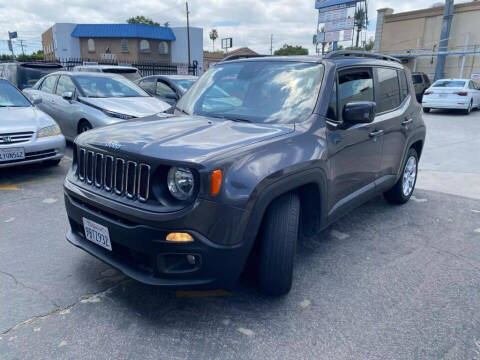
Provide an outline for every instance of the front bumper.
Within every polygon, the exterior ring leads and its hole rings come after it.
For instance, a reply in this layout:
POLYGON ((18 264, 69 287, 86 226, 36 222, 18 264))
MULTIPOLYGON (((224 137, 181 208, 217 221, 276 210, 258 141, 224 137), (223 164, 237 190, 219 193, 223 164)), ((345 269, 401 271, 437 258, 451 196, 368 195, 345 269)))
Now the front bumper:
POLYGON ((213 242, 202 234, 178 220, 182 228, 172 228, 172 221, 157 221, 153 224, 139 223, 128 216, 119 217, 110 210, 84 197, 80 197, 72 190, 74 185, 66 183, 65 190, 65 204, 71 228, 67 235, 67 240, 74 245, 82 249, 134 279, 146 284, 178 289, 228 288, 234 284, 242 272, 254 240, 232 245, 223 245, 213 242), (83 218, 87 218, 108 228, 112 247, 112 251, 103 248, 86 239, 83 226, 83 218), (193 236, 194 241, 190 243, 170 243, 165 240, 167 234, 173 231, 180 231, 187 232, 193 236), (187 255, 194 256, 195 264, 189 264, 185 262, 187 255))
POLYGON ((63 158, 65 153, 66 143, 63 135, 59 135, 37 139, 35 134, 33 138, 29 141, 24 143, 18 143, 6 145, 4 144, 0 145, 0 148, 16 148, 20 147, 25 149, 25 159, 6 162, 0 162, 0 168, 16 166, 36 163, 48 160, 55 160, 63 158))

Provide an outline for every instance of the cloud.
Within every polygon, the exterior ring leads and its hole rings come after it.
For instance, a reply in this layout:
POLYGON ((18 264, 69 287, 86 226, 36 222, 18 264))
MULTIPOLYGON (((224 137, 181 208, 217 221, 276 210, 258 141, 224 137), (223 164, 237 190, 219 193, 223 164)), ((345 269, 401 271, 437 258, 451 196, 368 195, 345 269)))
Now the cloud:
MULTIPOLYGON (((270 37, 273 33, 273 48, 278 49, 285 43, 307 47, 312 55, 314 51, 312 37, 316 30, 318 12, 314 8, 314 0, 293 1, 289 0, 189 0, 191 26, 204 27, 204 49, 211 49, 212 44, 208 36, 211 28, 216 27, 219 33, 219 38, 232 37, 234 47, 247 46, 260 53, 270 53, 270 37)), ((27 51, 35 51, 41 47, 41 33, 57 22, 84 23, 124 23, 130 16, 145 15, 160 23, 169 22, 171 26, 186 26, 185 0, 164 0, 163 2, 147 0, 17 0, 0 0, 0 39, 5 39, 8 31, 18 31, 19 39, 26 39, 27 51)), ((430 6, 437 0, 407 0, 400 2, 396 0, 369 0, 369 17, 373 25, 376 19, 376 8, 393 7, 396 13, 403 11, 425 8, 430 6)), ((375 27, 369 26, 368 36, 373 35, 375 27)), ((0 41, 0 51, 5 50, 0 41)))

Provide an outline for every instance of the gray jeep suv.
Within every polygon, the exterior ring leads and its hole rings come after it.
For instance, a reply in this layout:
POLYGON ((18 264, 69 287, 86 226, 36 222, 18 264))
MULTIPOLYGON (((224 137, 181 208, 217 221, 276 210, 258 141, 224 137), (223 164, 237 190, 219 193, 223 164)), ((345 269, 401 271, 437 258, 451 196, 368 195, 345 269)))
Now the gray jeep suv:
POLYGON ((409 72, 396 59, 367 53, 335 52, 323 59, 314 57, 265 57, 222 62, 214 66, 199 79, 178 102, 174 116, 163 114, 90 131, 77 137, 74 146, 74 160, 64 184, 66 207, 71 228, 67 235, 68 241, 141 282, 172 288, 230 287, 246 267, 247 259, 255 259, 248 268, 257 270, 260 290, 269 295, 283 295, 291 289, 295 250, 299 231, 308 236, 321 230, 353 208, 382 193, 389 202, 399 204, 407 202, 414 191, 418 163, 423 147, 426 131, 409 72))

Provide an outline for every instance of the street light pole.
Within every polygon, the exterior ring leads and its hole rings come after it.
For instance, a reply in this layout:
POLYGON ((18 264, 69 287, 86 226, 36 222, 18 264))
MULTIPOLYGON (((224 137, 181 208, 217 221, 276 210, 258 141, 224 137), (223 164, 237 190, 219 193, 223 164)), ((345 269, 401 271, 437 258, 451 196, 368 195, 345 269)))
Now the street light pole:
POLYGON ((189 19, 189 14, 188 1, 186 1, 186 8, 187 26, 187 34, 188 52, 188 66, 191 66, 191 61, 190 44, 190 36, 189 19))

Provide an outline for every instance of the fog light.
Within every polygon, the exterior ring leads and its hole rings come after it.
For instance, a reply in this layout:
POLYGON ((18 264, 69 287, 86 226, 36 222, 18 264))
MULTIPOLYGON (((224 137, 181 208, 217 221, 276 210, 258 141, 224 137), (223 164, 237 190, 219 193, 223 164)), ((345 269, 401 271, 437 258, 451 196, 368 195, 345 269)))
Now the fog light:
POLYGON ((190 255, 190 254, 186 256, 187 260, 187 262, 191 265, 195 265, 196 261, 195 257, 194 255, 190 255))
POLYGON ((175 242, 190 242, 194 241, 193 237, 187 233, 169 233, 166 237, 166 241, 175 242))

